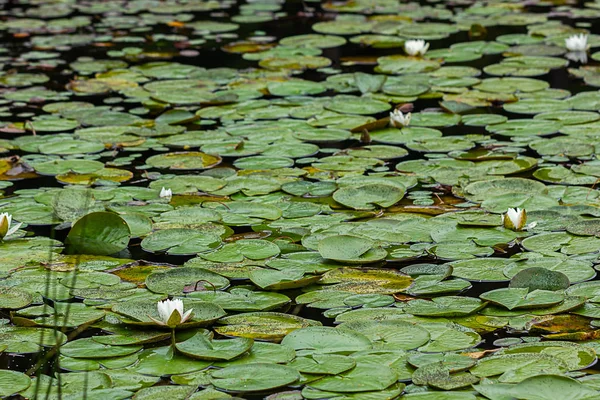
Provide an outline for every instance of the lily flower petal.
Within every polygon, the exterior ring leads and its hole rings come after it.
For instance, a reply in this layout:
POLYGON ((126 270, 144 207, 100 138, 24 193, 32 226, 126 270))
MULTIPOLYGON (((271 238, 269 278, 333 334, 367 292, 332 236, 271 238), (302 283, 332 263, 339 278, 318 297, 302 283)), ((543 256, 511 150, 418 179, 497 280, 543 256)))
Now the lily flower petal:
POLYGON ((589 35, 581 33, 583 34, 573 35, 566 39, 565 40, 565 45, 568 50, 572 52, 585 51, 588 49, 587 41, 589 35))
POLYGON ((399 110, 397 109, 390 113, 390 126, 400 128, 408 126, 410 124, 411 116, 411 112, 404 114, 399 110))
POLYGON ((170 200, 172 196, 172 191, 171 189, 167 189, 163 187, 162 188, 159 195, 160 198, 166 198, 170 200))
POLYGON ((0 216, 0 240, 8 236, 13 234, 21 227, 22 223, 18 223, 11 227, 12 221, 12 216, 7 213, 2 213, 0 216))
POLYGON ((158 320, 149 316, 151 320, 160 325, 174 327, 187 321, 193 317, 193 310, 189 310, 184 313, 184 308, 183 301, 180 299, 168 300, 161 301, 157 303, 157 309, 160 319, 158 320))
POLYGON ((502 222, 504 227, 511 230, 520 231, 525 227, 527 218, 525 209, 515 208, 509 208, 506 213, 502 215, 502 222))
POLYGON ((407 54, 411 56, 422 56, 426 53, 428 49, 430 44, 422 40, 407 40, 404 45, 404 49, 407 54))

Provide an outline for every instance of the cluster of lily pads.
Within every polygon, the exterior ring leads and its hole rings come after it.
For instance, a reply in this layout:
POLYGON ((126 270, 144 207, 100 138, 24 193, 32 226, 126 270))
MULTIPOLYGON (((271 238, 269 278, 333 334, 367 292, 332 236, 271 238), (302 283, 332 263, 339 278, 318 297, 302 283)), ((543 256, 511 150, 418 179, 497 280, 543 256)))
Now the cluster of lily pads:
POLYGON ((222 399, 233 398, 371 400, 600 399, 600 377, 594 369, 600 347, 600 281, 595 280, 600 263, 600 163, 595 156, 600 145, 600 37, 590 29, 600 19, 600 3, 513 1, 402 2, 395 0, 312 1, 152 0, 85 2, 19 1, 0 12, 0 150, 0 313, 0 397, 16 395, 29 399, 222 399))

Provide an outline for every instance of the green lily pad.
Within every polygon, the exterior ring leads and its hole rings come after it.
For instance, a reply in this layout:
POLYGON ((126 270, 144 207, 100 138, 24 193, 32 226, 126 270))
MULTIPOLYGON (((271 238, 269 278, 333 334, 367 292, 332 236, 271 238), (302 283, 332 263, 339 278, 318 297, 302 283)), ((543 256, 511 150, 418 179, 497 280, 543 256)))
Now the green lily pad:
POLYGON ((145 162, 149 165, 156 168, 167 168, 173 170, 200 170, 214 167, 221 162, 221 157, 215 155, 211 155, 200 152, 179 152, 177 153, 171 153, 149 157, 145 162))
POLYGON ((333 195, 334 200, 348 207, 360 210, 365 210, 372 209, 378 206, 386 208, 392 206, 404 197, 405 190, 396 186, 377 184, 368 184, 363 186, 353 187, 346 187, 338 189, 333 195))
POLYGON ((199 253, 208 251, 217 247, 221 244, 221 238, 213 232, 206 232, 199 230, 180 228, 174 229, 165 229, 154 232, 142 240, 141 245, 143 249, 149 252, 164 252, 175 255, 185 255, 199 253))
POLYGON ((324 106, 326 109, 337 112, 351 114, 356 114, 365 115, 383 112, 389 110, 392 106, 387 103, 378 100, 345 95, 339 95, 331 99, 333 100, 324 106))
POLYGON ((94 212, 86 215, 76 221, 67 237, 66 242, 72 251, 81 254, 109 255, 121 251, 128 245, 130 238, 130 230, 126 222, 117 214, 105 212, 94 212))
POLYGON ((253 339, 239 338, 219 340, 209 340, 203 333, 198 333, 186 341, 175 344, 177 350, 190 357, 203 360, 230 360, 240 356, 250 350, 253 344, 253 339))
POLYGON ((0 396, 8 397, 17 393, 26 390, 30 386, 32 382, 30 378, 23 373, 15 371, 5 370, 0 370, 0 396))
POLYGON ((484 377, 500 375, 501 382, 520 381, 530 376, 534 376, 546 370, 556 373, 561 373, 567 370, 565 364, 559 359, 550 355, 531 353, 523 353, 519 354, 514 354, 500 355, 481 360, 471 371, 475 376, 484 377))
POLYGON ((456 296, 445 296, 435 298, 430 301, 420 299, 409 302, 404 309, 407 313, 420 316, 443 317, 456 317, 465 316, 474 313, 484 307, 485 307, 486 303, 482 302, 478 299, 456 296))
POLYGON ((410 350, 415 349, 427 343, 430 339, 430 335, 428 331, 416 324, 399 320, 391 321, 360 321, 354 321, 346 322, 340 325, 340 329, 350 330, 358 332, 364 335, 371 340, 374 349, 384 349, 391 350, 395 349, 410 350))
POLYGON ((512 278, 509 285, 510 288, 525 288, 530 291, 541 290, 554 291, 567 289, 570 285, 569 278, 563 273, 556 271, 552 271, 545 268, 534 268, 525 269, 519 272, 514 276, 512 278))
POLYGON ((411 277, 395 270, 371 268, 338 268, 325 273, 320 281, 321 284, 329 284, 327 290, 343 290, 353 292, 359 294, 369 293, 390 294, 403 292, 411 285, 412 281, 411 277))
POLYGON ((207 290, 222 289, 229 285, 229 280, 219 275, 205 269, 192 267, 180 267, 166 270, 153 272, 146 277, 145 284, 148 289, 156 293, 166 293, 172 295, 177 295, 198 290, 207 290))
MULTIPOLYGON (((512 278, 518 273, 526 269, 533 268, 542 268, 561 273, 567 277, 570 283, 576 283, 588 280, 594 277, 596 274, 590 263, 583 260, 578 260, 571 258, 563 259, 559 257, 533 257, 529 259, 518 260, 513 263, 506 266, 503 272, 507 277, 512 278)), ((546 237, 549 241, 553 238, 552 234, 546 237)), ((564 283, 564 278, 555 277, 564 283)), ((554 244, 550 243, 551 247, 554 244)))
POLYGON ((356 362, 353 358, 345 356, 332 354, 313 354, 308 356, 300 357, 295 358, 292 362, 288 364, 291 367, 296 369, 300 372, 305 373, 324 375, 336 375, 349 370, 356 366, 356 362))
POLYGON ((485 300, 502 306, 510 310, 516 309, 548 307, 559 303, 564 300, 564 295, 559 292, 538 289, 530 292, 528 288, 520 288, 512 287, 510 288, 496 289, 482 294, 480 297, 485 300))
POLYGON ((259 260, 275 256, 280 252, 279 247, 271 242, 265 240, 253 239, 241 239, 232 243, 228 243, 219 249, 210 253, 201 255, 204 259, 215 262, 242 262, 245 258, 253 260, 259 260))
POLYGON ((98 161, 92 160, 79 160, 55 160, 38 163, 34 165, 36 172, 43 175, 55 175, 64 174, 70 172, 80 173, 84 174, 88 173, 92 173, 103 168, 104 164, 98 161))
POLYGON ((60 350, 61 354, 70 357, 92 359, 96 358, 121 357, 135 353, 142 349, 142 346, 137 345, 125 346, 114 346, 102 344, 95 341, 91 338, 83 338, 68 343, 62 346, 60 350))
POLYGON ((486 126, 486 130, 491 133, 503 136, 516 137, 526 137, 547 136, 555 133, 562 128, 562 123, 555 121, 533 120, 529 119, 513 119, 506 122, 486 126))
POLYGON ((254 291, 243 288, 232 288, 229 292, 215 291, 201 291, 188 294, 189 297, 196 298, 208 302, 216 303, 226 310, 245 312, 260 311, 267 311, 281 307, 290 302, 290 298, 283 294, 274 292, 262 292, 254 291))
POLYGON ((317 327, 313 326, 296 330, 287 335, 282 341, 282 345, 292 348, 299 354, 326 354, 330 353, 341 354, 347 354, 371 348, 371 342, 367 337, 360 333, 349 330, 327 327, 317 327))
POLYGON ((384 252, 377 251, 377 248, 373 248, 375 242, 365 238, 349 235, 339 235, 325 238, 319 242, 318 247, 320 254, 323 258, 353 263, 372 262, 385 258, 388 252, 384 252))
POLYGON ((17 309, 23 308, 27 306, 33 302, 33 296, 29 292, 22 290, 12 287, 14 288, 4 288, 0 289, 0 308, 12 310, 17 309))
POLYGON ((141 352, 139 356, 140 361, 131 370, 141 374, 160 377, 161 376, 175 375, 189 373, 202 370, 208 367, 211 363, 207 361, 195 360, 173 351, 172 347, 167 346, 149 349, 141 352))
POLYGON ((459 261, 450 263, 453 269, 452 275, 461 278, 473 281, 494 281, 498 282, 507 281, 508 279, 502 272, 504 267, 508 264, 508 259, 488 257, 487 258, 459 261))
POLYGON ((230 391, 239 392, 257 392, 276 388, 288 385, 293 383, 300 379, 300 375, 296 369, 289 367, 276 364, 255 363, 246 365, 232 366, 216 371, 212 373, 211 383, 218 388, 230 391))
POLYGON ((501 396, 510 396, 530 400, 539 400, 550 397, 559 396, 566 396, 573 399, 592 399, 597 395, 597 391, 582 384, 570 378, 556 375, 538 375, 527 379, 517 384, 512 385, 510 384, 481 384, 474 386, 475 390, 489 398, 501 396))
POLYGON ((467 372, 450 373, 449 368, 442 362, 428 364, 418 368, 413 374, 412 379, 415 384, 425 385, 444 390, 452 390, 470 386, 471 385, 479 382, 479 378, 467 372))
POLYGON ((315 382, 310 383, 309 387, 325 391, 344 393, 360 393, 381 390, 383 390, 392 385, 397 379, 397 375, 389 366, 364 363, 358 363, 354 369, 336 376, 326 377, 315 382))

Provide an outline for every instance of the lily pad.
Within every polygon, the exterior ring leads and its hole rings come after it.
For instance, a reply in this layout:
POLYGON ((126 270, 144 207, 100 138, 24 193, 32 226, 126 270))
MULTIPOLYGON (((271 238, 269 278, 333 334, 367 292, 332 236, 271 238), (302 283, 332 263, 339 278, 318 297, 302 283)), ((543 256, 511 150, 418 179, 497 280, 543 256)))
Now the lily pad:
POLYGON ((128 245, 130 238, 130 230, 127 224, 121 217, 116 214, 105 212, 98 212, 88 214, 76 221, 67 237, 66 242, 74 252, 81 254, 86 254, 109 255, 121 251, 128 245))
POLYGON ((219 340, 209 340, 203 333, 198 333, 186 341, 175 344, 177 350, 190 357, 203 360, 231 360, 249 351, 253 344, 253 339, 239 338, 219 340))
POLYGON ((339 189, 333 194, 334 200, 348 207, 360 210, 366 210, 375 208, 376 206, 385 207, 390 207, 399 201, 404 197, 405 191, 397 186, 376 184, 369 184, 356 187, 347 187, 339 189))
POLYGON ((155 271, 147 276, 145 282, 147 288, 156 293, 165 293, 173 295, 177 295, 198 290, 211 290, 220 289, 228 286, 229 282, 226 278, 205 269, 192 267, 181 267, 160 271, 155 271))
POLYGON ((212 373, 211 383, 218 388, 236 392, 254 392, 267 390, 288 385, 293 383, 300 379, 300 374, 293 368, 276 364, 255 363, 246 365, 234 366, 227 367, 212 373))
POLYGON ((483 299, 502 306, 510 310, 516 309, 548 307, 559 303, 565 299, 563 293, 537 289, 530 292, 528 288, 520 288, 512 287, 510 288, 498 289, 483 293, 480 297, 483 299))

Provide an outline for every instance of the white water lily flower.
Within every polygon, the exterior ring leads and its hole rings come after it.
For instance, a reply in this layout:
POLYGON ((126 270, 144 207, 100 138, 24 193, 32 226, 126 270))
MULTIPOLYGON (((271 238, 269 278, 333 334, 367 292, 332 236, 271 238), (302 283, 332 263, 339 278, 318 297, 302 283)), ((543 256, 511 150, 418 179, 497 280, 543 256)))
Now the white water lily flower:
POLYGON ((163 186, 162 188, 159 195, 160 198, 166 198, 170 200, 172 196, 172 190, 170 189, 165 189, 163 186))
POLYGON ((178 299, 171 300, 167 299, 168 300, 161 301, 157 303, 157 308, 160 319, 160 321, 150 317, 155 323, 165 326, 174 327, 187 321, 192 318, 193 314, 192 315, 193 310, 189 310, 184 314, 184 306, 182 300, 178 299))
POLYGON ((20 227, 23 223, 19 223, 11 227, 12 219, 12 215, 3 212, 0 216, 0 240, 16 232, 20 227))
POLYGON ((424 55, 427 51, 429 47, 429 43, 428 43, 423 40, 407 40, 404 44, 404 49, 407 54, 411 56, 424 55))
POLYGON ((394 127, 399 128, 405 127, 409 125, 411 118, 411 112, 404 114, 399 110, 397 109, 390 113, 390 125, 394 127))
POLYGON ((518 208, 514 209, 513 208, 509 208, 506 213, 502 215, 502 222, 504 227, 513 230, 517 231, 521 230, 525 227, 527 218, 526 211, 523 209, 518 208))
POLYGON ((566 39, 565 40, 565 44, 567 49, 572 52, 585 51, 588 49, 587 40, 589 35, 585 34, 581 34, 577 35, 573 35, 566 39))

